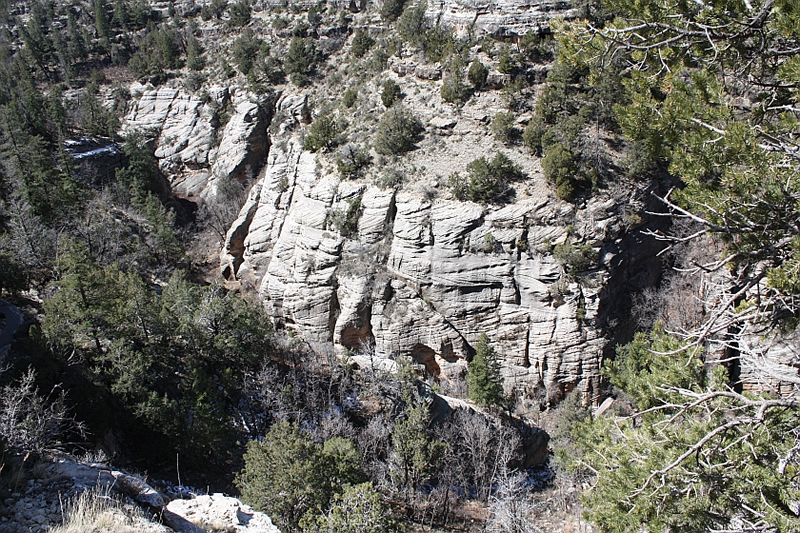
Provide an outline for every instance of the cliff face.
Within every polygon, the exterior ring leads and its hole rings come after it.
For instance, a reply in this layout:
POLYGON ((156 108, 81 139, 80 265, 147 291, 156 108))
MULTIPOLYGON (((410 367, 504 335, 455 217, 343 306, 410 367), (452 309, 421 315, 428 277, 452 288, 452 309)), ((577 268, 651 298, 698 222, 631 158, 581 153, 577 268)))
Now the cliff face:
MULTIPOLYGON (((379 358, 409 355, 445 384, 463 375, 475 341, 486 332, 504 362, 505 387, 533 400, 556 398, 576 387, 592 400, 599 394, 601 360, 617 326, 600 307, 623 312, 609 301, 655 280, 621 273, 643 268, 652 273, 652 264, 642 265, 641 258, 654 256, 656 244, 637 240, 627 250, 619 200, 601 192, 580 209, 545 194, 526 195, 508 206, 489 206, 436 198, 417 191, 385 189, 359 181, 344 181, 318 170, 315 154, 302 150, 302 140, 296 128, 308 115, 306 97, 286 94, 277 102, 276 113, 283 121, 270 127, 281 140, 273 143, 265 167, 228 234, 221 258, 223 276, 253 285, 278 324, 294 330, 312 343, 332 343, 341 350, 366 351, 379 358), (554 246, 579 239, 592 244, 600 259, 594 269, 570 277, 553 255, 554 246), (331 221, 349 211, 358 218, 356 228, 344 236, 331 221), (610 280, 627 286, 610 288, 610 280)), ((627 201, 634 206, 645 191, 627 190, 627 201)))
POLYGON ((568 18, 575 16, 575 10, 571 6, 572 2, 565 0, 505 0, 501 2, 493 2, 482 0, 428 0, 427 5, 427 16, 433 20, 453 28, 459 33, 466 34, 475 30, 497 37, 510 37, 521 36, 530 31, 541 32, 549 29, 549 22, 558 17, 568 18))
MULTIPOLYGON (((333 344, 339 351, 364 352, 381 359, 408 354, 443 384, 457 390, 478 337, 485 332, 502 358, 506 389, 538 405, 557 399, 576 387, 591 401, 599 396, 602 356, 626 335, 624 325, 632 292, 656 282, 661 264, 654 258, 658 243, 628 236, 625 215, 641 212, 649 192, 643 183, 599 190, 580 206, 559 201, 543 178, 539 162, 523 148, 503 146, 492 140, 488 124, 507 104, 496 91, 477 92, 466 105, 454 107, 440 98, 441 67, 421 73, 417 66, 401 68, 419 58, 411 51, 392 58, 390 75, 403 88, 403 103, 426 123, 426 141, 406 158, 375 162, 401 169, 403 189, 381 188, 373 175, 359 180, 341 180, 330 156, 304 151, 303 128, 312 122, 312 107, 332 109, 338 101, 339 85, 299 90, 284 86, 265 99, 236 86, 208 88, 201 97, 178 89, 132 89, 139 95, 126 117, 125 128, 152 131, 161 167, 179 194, 213 200, 221 183, 255 177, 249 196, 227 234, 221 257, 221 275, 253 288, 278 324, 294 331, 311 343, 333 344), (527 175, 511 204, 488 206, 456 201, 442 186, 442 178, 480 156, 490 157, 499 151, 509 154, 527 175), (575 272, 554 257, 555 246, 590 246, 599 259, 585 271, 575 272)), ((554 16, 570 16, 564 2, 488 5, 466 2, 428 3, 428 16, 457 29, 478 28, 481 33, 510 36, 541 30, 554 16)), ((362 86, 348 132, 350 141, 369 147, 383 107, 380 101, 381 78, 362 86)), ((501 76, 487 55, 491 78, 501 76)), ((515 118, 522 127, 530 115, 515 118)))
POLYGON ((207 198, 216 196, 218 185, 226 180, 243 180, 253 177, 261 166, 268 150, 266 127, 271 117, 271 103, 237 86, 207 88, 202 95, 191 94, 181 89, 164 87, 155 89, 134 84, 130 92, 140 95, 132 104, 123 122, 123 132, 140 131, 156 140, 155 153, 163 173, 169 177, 173 192, 182 196, 207 198))

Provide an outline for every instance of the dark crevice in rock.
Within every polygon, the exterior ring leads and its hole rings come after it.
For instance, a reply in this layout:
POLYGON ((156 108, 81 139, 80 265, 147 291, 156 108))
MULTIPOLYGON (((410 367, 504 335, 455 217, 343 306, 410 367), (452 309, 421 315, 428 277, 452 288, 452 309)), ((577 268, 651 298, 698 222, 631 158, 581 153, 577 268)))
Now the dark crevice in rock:
MULTIPOLYGON (((613 256, 607 266, 610 275, 599 295, 599 305, 595 325, 609 341, 605 344, 603 356, 613 358, 616 346, 630 342, 636 330, 636 322, 632 320, 633 296, 644 289, 657 286, 662 278, 663 261, 659 255, 667 245, 653 236, 654 232, 666 233, 670 227, 671 219, 665 216, 650 215, 641 225, 622 234, 621 238, 614 242, 605 244, 601 250, 601 256, 613 256)), ((663 212, 664 206, 658 199, 650 194, 644 211, 650 213, 663 212)))
POLYGON ((423 344, 419 343, 412 348, 410 355, 412 359, 415 363, 425 365, 426 373, 437 379, 442 371, 435 359, 436 352, 431 348, 423 344))

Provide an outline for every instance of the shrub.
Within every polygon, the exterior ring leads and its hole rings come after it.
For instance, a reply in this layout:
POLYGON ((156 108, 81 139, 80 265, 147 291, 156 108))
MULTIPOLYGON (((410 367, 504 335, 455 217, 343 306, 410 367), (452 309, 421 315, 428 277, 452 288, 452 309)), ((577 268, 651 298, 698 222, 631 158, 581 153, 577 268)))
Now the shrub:
POLYGON ((220 19, 224 13, 227 7, 227 0, 212 0, 210 4, 204 5, 201 9, 201 18, 207 21, 213 18, 220 19))
POLYGON ((400 106, 395 106, 384 113, 380 120, 374 143, 374 147, 377 153, 384 155, 397 155, 405 153, 415 148, 415 144, 424 130, 422 122, 407 108, 400 106))
POLYGON ((281 529, 295 531, 300 520, 309 509, 325 508, 331 496, 331 488, 326 478, 326 473, 319 463, 321 452, 319 445, 315 444, 294 425, 284 421, 272 428, 261 442, 249 441, 244 457, 245 467, 236 480, 236 484, 241 492, 242 500, 256 509, 267 512, 281 529))
POLYGON ((501 112, 496 114, 490 126, 493 133, 497 140, 505 144, 511 144, 519 137, 519 131, 516 127, 515 117, 513 113, 505 112, 501 112))
POLYGON ((424 54, 427 60, 431 62, 443 62, 454 50, 456 43, 454 36, 450 30, 437 25, 426 32, 424 40, 422 44, 424 54))
POLYGON ((519 45, 520 51, 522 56, 529 61, 537 63, 545 63, 553 60, 553 38, 532 31, 528 31, 520 40, 519 45))
POLYGON ((357 58, 361 58, 365 56, 368 51, 374 46, 375 40, 370 37, 366 30, 360 28, 356 30, 353 38, 350 51, 353 56, 357 58))
POLYGON ((467 200, 485 204, 503 200, 508 191, 508 183, 519 178, 521 174, 519 169, 505 154, 498 152, 489 163, 482 157, 472 161, 467 167, 468 177, 463 177, 457 172, 452 174, 448 180, 448 186, 456 198, 462 201, 467 200))
POLYGON ((508 184, 521 176, 519 168, 504 154, 499 151, 489 163, 482 157, 473 161, 467 166, 468 176, 468 182, 466 188, 466 197, 473 202, 485 204, 503 200, 508 192, 508 184))
POLYGON ((459 68, 450 72, 443 81, 440 93, 441 96, 444 101, 455 104, 460 104, 467 100, 469 96, 468 90, 464 83, 461 80, 461 72, 459 68))
POLYGON ((561 143, 556 143, 548 148, 545 157, 541 160, 542 168, 546 178, 557 187, 557 196, 561 199, 567 201, 571 200, 575 192, 575 186, 574 184, 577 168, 573 154, 561 143))
POLYGON ((597 259, 597 254, 590 244, 579 245, 569 242, 565 242, 554 247, 553 256, 565 269, 570 274, 587 270, 597 259))
POLYGON ((392 106, 402 95, 401 87, 393 80, 389 79, 383 85, 383 89, 381 95, 381 99, 384 106, 388 108, 392 106))
POLYGON ((405 6, 405 0, 384 0, 383 4, 381 7, 380 13, 382 20, 388 23, 393 22, 401 15, 405 6))
POLYGON ((309 133, 305 139, 305 149, 314 152, 320 150, 327 151, 334 147, 339 145, 342 141, 343 133, 347 126, 346 122, 337 120, 334 116, 330 115, 319 116, 312 124, 309 133))
POLYGON ((506 402, 503 387, 503 380, 500 370, 501 366, 498 356, 489 343, 489 337, 484 333, 481 334, 475 347, 476 352, 468 367, 467 377, 469 396, 472 401, 481 406, 504 406, 506 402))
POLYGON ((357 98, 357 92, 354 87, 350 87, 344 92, 342 99, 342 104, 347 108, 352 108, 357 98))
POLYGON ((465 201, 469 199, 469 182, 458 172, 453 172, 448 178, 448 186, 455 198, 461 201, 465 201))
POLYGON ((470 66, 468 73, 468 79, 475 90, 480 90, 486 83, 488 76, 488 70, 485 65, 478 60, 475 60, 470 66))
POLYGON ((228 24, 230 27, 239 28, 249 24, 251 17, 251 8, 249 0, 239 0, 238 2, 232 5, 229 9, 230 18, 228 24))
POLYGON ((291 76, 293 82, 297 85, 302 85, 305 81, 307 77, 315 68, 321 57, 313 40, 309 38, 294 37, 291 42, 285 58, 284 69, 285 73, 291 76))
POLYGON ((280 31, 281 30, 287 29, 289 25, 289 21, 285 18, 277 14, 272 20, 271 24, 273 29, 280 31))
POLYGON ((333 495, 351 484, 362 482, 364 477, 359 467, 360 457, 351 441, 336 436, 321 446, 316 444, 294 424, 282 422, 272 427, 261 442, 249 441, 244 458, 245 466, 234 481, 241 492, 243 501, 257 509, 268 513, 282 531, 293 532, 298 531, 298 525, 306 514, 305 523, 313 522, 320 509, 327 509, 333 495))
POLYGON ((25 266, 18 258, 15 253, 7 250, 0 250, 0 271, 4 272, 0 279, 0 297, 4 290, 13 293, 26 289, 28 285, 28 276, 25 266))
POLYGON ((397 24, 397 32, 403 39, 415 45, 419 45, 425 38, 426 31, 425 14, 427 7, 426 2, 422 1, 415 6, 405 9, 397 24))
POLYGON ((29 369, 21 378, 17 384, 7 385, 0 390, 0 442, 4 443, 4 447, 18 454, 29 452, 40 455, 46 451, 52 451, 59 447, 67 435, 72 431, 83 429, 68 415, 63 393, 49 401, 40 395, 35 385, 35 372, 29 369))
POLYGON ((543 137, 549 127, 535 117, 527 125, 523 133, 522 137, 524 145, 530 149, 533 154, 541 156, 543 148, 543 137))
POLYGON ((374 178, 374 184, 379 187, 384 189, 395 188, 399 188, 403 182, 403 175, 399 170, 392 168, 387 168, 374 178))
POLYGON ((358 222, 362 213, 361 198, 348 199, 348 206, 347 210, 334 210, 329 216, 327 225, 338 232, 343 236, 347 237, 356 232, 358 228, 358 222))
POLYGON ((255 36, 253 31, 249 28, 245 28, 240 37, 235 40, 233 46, 233 58, 237 65, 238 70, 245 75, 249 74, 260 54, 264 54, 266 45, 263 41, 255 36))
POLYGON ((514 71, 517 66, 511 54, 510 50, 508 46, 504 46, 501 51, 499 58, 498 71, 504 74, 510 74, 514 71))
POLYGON ((195 36, 191 34, 186 38, 186 57, 187 55, 186 64, 187 68, 193 71, 201 71, 205 66, 205 60, 202 56, 203 51, 201 46, 195 36))
POLYGON ((404 530, 392 517, 388 508, 384 505, 382 496, 369 482, 353 486, 346 486, 343 494, 334 496, 331 508, 320 516, 312 515, 307 515, 301 525, 304 533, 328 533, 337 532, 360 533, 391 533, 404 530))
POLYGON ((341 149, 340 154, 336 161, 338 170, 344 179, 356 179, 362 177, 364 170, 372 163, 372 158, 368 151, 352 144, 348 144, 341 149))

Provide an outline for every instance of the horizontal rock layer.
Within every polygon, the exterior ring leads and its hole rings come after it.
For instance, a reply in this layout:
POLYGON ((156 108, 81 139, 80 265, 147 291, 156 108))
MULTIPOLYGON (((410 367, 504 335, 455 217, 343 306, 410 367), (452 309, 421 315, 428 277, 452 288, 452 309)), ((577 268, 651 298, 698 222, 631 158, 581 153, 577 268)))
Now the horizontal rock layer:
MULTIPOLYGON (((506 388, 530 398, 561 394, 576 387, 593 399, 599 392, 599 368, 607 341, 595 325, 607 272, 601 268, 578 281, 568 277, 552 255, 552 246, 568 238, 565 220, 575 209, 552 198, 527 198, 499 209, 466 202, 427 199, 413 192, 396 192, 361 183, 340 181, 331 174, 319 175, 314 154, 302 150, 302 139, 291 129, 306 116, 304 99, 286 96, 277 103, 276 114, 283 122, 272 127, 284 138, 271 147, 266 168, 229 232, 222 256, 222 274, 253 285, 277 323, 295 330, 310 342, 335 344, 341 349, 368 351, 379 358, 409 355, 439 380, 462 377, 478 337, 485 332, 502 359, 506 388), (356 197, 361 201, 357 230, 344 237, 331 221, 346 212, 356 197)), ((615 215, 606 201, 596 200, 576 215, 589 239, 601 239, 615 215)))

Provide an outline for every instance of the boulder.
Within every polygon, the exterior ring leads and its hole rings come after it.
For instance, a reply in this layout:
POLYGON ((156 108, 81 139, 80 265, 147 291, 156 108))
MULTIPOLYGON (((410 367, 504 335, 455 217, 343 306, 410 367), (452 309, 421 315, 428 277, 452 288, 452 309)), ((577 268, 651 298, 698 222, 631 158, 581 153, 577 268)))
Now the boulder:
POLYGON ((174 500, 168 504, 163 515, 164 522, 177 533, 204 533, 208 531, 224 531, 228 533, 280 533, 279 529, 273 524, 269 516, 254 510, 237 499, 219 494, 203 495, 190 499, 182 499, 174 500))

